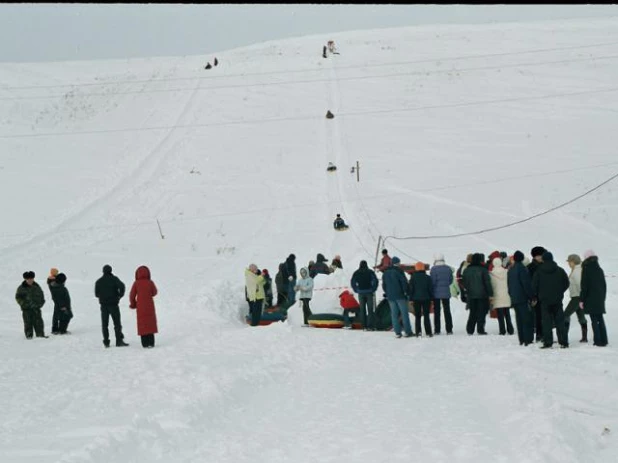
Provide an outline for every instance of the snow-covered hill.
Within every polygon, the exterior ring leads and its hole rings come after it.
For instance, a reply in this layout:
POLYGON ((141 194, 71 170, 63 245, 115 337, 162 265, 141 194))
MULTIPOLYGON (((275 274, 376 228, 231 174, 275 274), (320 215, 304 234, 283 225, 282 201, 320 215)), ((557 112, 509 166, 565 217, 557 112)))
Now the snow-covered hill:
MULTIPOLYGON (((455 336, 397 341, 392 334, 301 328, 301 308, 292 308, 288 323, 253 329, 244 325, 243 270, 251 261, 275 274, 278 263, 294 252, 300 267, 319 254, 342 256, 345 273, 351 273, 362 259, 374 262, 379 236, 420 237, 473 232, 521 220, 567 202, 615 175, 618 113, 618 19, 597 20, 463 26, 432 26, 315 36, 261 44, 218 54, 219 67, 203 70, 210 56, 132 60, 0 65, 0 217, 4 217, 0 245, 0 329, 2 420, 0 424, 0 460, 4 462, 346 462, 612 462, 616 454, 618 372, 614 346, 603 349, 577 343, 579 327, 571 323, 572 349, 544 351, 519 346, 516 337, 499 337, 496 321, 488 320, 489 337, 467 337, 464 329, 466 314, 460 301, 454 302, 455 336), (139 348, 134 314, 122 300, 122 316, 129 349, 102 349, 99 310, 92 288, 106 263, 129 285, 138 265, 148 265, 160 292, 156 300, 160 329, 155 350, 139 348), (26 342, 14 294, 24 271, 34 269, 41 284, 52 266, 67 274, 75 314, 68 336, 26 342), (334 233, 331 220, 338 211, 353 226, 347 233, 334 233), (320 52, 325 41, 333 38, 342 54, 323 59, 320 52), (361 167, 359 183, 349 169, 358 161, 361 167), (335 175, 325 172, 328 161, 340 167, 335 175)), ((575 202, 539 218, 493 232, 448 239, 387 240, 385 246, 405 262, 428 261, 439 251, 455 266, 470 252, 529 250, 537 244, 549 248, 564 267, 567 255, 594 248, 609 278, 608 325, 610 344, 616 324, 617 184, 610 183, 575 202)), ((43 310, 48 331, 53 305, 49 299, 43 310)))

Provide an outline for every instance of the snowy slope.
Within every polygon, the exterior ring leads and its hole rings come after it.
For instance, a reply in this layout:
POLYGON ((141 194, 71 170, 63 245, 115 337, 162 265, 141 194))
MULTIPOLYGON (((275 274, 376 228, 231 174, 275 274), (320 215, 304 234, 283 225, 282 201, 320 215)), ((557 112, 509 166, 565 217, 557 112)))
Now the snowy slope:
MULTIPOLYGON (((244 326, 243 268, 252 262, 276 275, 277 264, 293 251, 300 268, 318 253, 341 256, 348 277, 362 258, 373 264, 379 236, 431 236, 471 232, 520 220, 572 199, 615 175, 618 113, 618 19, 472 26, 433 26, 336 34, 265 43, 218 54, 220 66, 207 72, 202 68, 210 56, 66 63, 0 64, 0 217, 4 217, 0 245, 0 303, 0 395, 4 402, 0 433, 0 462, 109 462, 392 462, 396 461, 613 462, 618 448, 618 376, 614 347, 599 349, 577 343, 579 329, 573 319, 570 350, 543 351, 519 347, 516 337, 499 337, 496 321, 488 320, 489 337, 465 336, 465 310, 454 301, 455 336, 396 341, 392 334, 301 328, 301 308, 292 308, 288 323, 255 329, 244 326), (161 293, 156 299, 160 330, 154 351, 139 348, 134 315, 124 299, 121 308, 129 349, 103 349, 93 284, 107 262, 128 286, 138 265, 148 265, 161 293), (26 342, 14 293, 24 270, 34 270, 42 285, 51 266, 66 272, 75 312, 68 336, 26 342), (338 211, 353 227, 346 233, 335 233, 330 224, 338 211), (324 61, 321 46, 332 37, 342 53, 324 61), (358 160, 361 166, 360 183, 348 170, 358 160), (340 167, 335 175, 324 171, 329 160, 340 167), (329 108, 337 117, 329 121, 323 117, 329 108)), ((440 251, 455 266, 469 253, 548 247, 562 265, 568 254, 594 247, 609 278, 608 323, 610 343, 617 324, 616 183, 610 183, 580 200, 543 217, 498 231, 453 239, 387 240, 386 247, 405 262, 430 261, 440 251)), ((336 289, 316 293, 314 312, 337 300, 336 289)), ((48 328, 53 306, 49 298, 43 310, 48 328)))

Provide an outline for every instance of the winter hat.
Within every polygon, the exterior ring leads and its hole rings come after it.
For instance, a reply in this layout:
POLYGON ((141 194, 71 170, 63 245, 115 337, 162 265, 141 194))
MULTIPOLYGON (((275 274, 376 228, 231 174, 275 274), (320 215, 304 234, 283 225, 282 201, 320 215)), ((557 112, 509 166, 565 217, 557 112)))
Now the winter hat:
POLYGON ((415 267, 415 271, 425 271, 425 263, 419 261, 419 262, 416 263, 414 269, 415 267))
POLYGON ((56 282, 61 283, 61 284, 66 282, 67 277, 66 276, 64 273, 60 273, 55 277, 56 282))
POLYGON ((266 269, 262 269, 262 271, 261 271, 263 275, 268 276, 269 276, 268 270, 266 269))
POLYGON ((524 254, 520 251, 518 250, 514 252, 513 258, 515 262, 523 262, 525 258, 524 254))
POLYGON ((318 253, 316 257, 316 261, 319 262, 328 262, 328 258, 327 260, 324 255, 320 253, 318 253))
POLYGON ((58 275, 59 271, 57 268, 51 268, 50 271, 50 277, 56 277, 58 275))
POLYGON ((444 261, 445 259, 443 254, 442 253, 438 253, 434 255, 434 261, 444 261))
POLYGON ((35 277, 35 273, 32 271, 27 271, 23 273, 23 278, 26 279, 34 279, 35 277))
POLYGON ((366 261, 365 260, 361 260, 360 262, 359 269, 367 269, 368 267, 368 265, 366 261))
POLYGON ((294 261, 296 257, 294 254, 290 254, 288 258, 289 260, 294 261))
POLYGON ((543 262, 553 262, 553 255, 551 252, 547 251, 545 251, 542 256, 543 262))
POLYGON ((532 248, 531 253, 532 257, 542 256, 544 252, 546 252, 545 248, 544 248, 541 246, 536 246, 532 248))
POLYGON ((388 253, 387 249, 383 249, 382 252, 383 255, 389 254, 388 253))
POLYGON ((112 272, 112 267, 110 265, 106 264, 107 265, 104 265, 102 270, 104 274, 111 274, 112 272))
POLYGON ((584 260, 588 259, 588 258, 596 256, 596 254, 593 250, 589 249, 584 252, 584 260))
POLYGON ((396 256, 394 257, 393 257, 391 261, 393 265, 399 265, 401 262, 400 258, 396 256))
POLYGON ((576 265, 577 265, 581 264, 581 259, 579 255, 575 254, 570 254, 567 259, 567 262, 571 262, 576 265))

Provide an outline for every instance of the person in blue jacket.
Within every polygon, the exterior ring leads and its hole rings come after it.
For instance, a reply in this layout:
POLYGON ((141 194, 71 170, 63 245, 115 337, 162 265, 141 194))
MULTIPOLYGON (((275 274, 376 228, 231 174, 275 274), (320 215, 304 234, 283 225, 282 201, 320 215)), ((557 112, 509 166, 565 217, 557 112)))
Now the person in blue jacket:
POLYGON ((351 281, 351 286, 354 292, 358 294, 360 309, 360 317, 364 330, 369 331, 376 331, 374 305, 374 296, 379 284, 377 277, 374 271, 369 268, 366 260, 361 260, 358 268, 353 274, 351 281))
POLYGON ((405 337, 412 337, 412 332, 408 309, 408 300, 407 289, 408 283, 404 272, 400 267, 400 259, 396 256, 392 258, 391 265, 384 272, 382 285, 391 310, 391 316, 394 329, 397 338, 402 338, 401 325, 399 321, 399 316, 401 316, 404 325, 405 337))
POLYGON ((430 274, 433 291, 434 305, 434 334, 439 335, 441 332, 441 305, 443 306, 446 326, 446 331, 448 335, 452 335, 453 325, 452 316, 450 306, 451 291, 450 287, 453 282, 453 270, 450 266, 446 265, 443 254, 436 254, 434 264, 430 270, 430 274))
POLYGON ((515 311, 516 319, 517 332, 520 344, 526 346, 532 344, 534 340, 534 317, 530 303, 533 293, 530 273, 523 263, 525 257, 523 252, 517 250, 512 257, 512 265, 509 269, 507 275, 508 290, 512 305, 515 311))

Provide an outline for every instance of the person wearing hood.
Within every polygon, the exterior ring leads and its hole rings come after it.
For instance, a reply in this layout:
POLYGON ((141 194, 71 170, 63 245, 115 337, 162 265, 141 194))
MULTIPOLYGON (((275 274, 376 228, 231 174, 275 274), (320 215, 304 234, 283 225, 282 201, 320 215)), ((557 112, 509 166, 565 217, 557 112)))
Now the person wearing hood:
POLYGON ((607 288, 604 273, 598 262, 598 256, 591 250, 587 250, 584 254, 584 260, 582 264, 581 291, 580 298, 581 296, 580 307, 590 316, 593 335, 594 346, 603 347, 607 346, 608 342, 606 327, 603 315, 605 312, 605 304, 607 288))
POLYGON ((412 331, 408 309, 408 282, 404 272, 400 267, 400 259, 396 256, 392 258, 390 267, 384 271, 382 285, 386 298, 388 301, 391 311, 392 324, 397 338, 402 338, 401 327, 399 316, 402 320, 405 333, 405 337, 412 337, 412 331))
POLYGON ((565 325, 567 340, 569 333, 571 315, 576 314, 581 328, 582 336, 580 340, 581 343, 587 343, 587 321, 583 311, 579 306, 580 301, 582 269, 580 256, 576 254, 570 254, 567 259, 568 264, 571 269, 569 276, 569 288, 570 300, 565 310, 565 325))
POLYGON ((65 273, 58 273, 55 277, 54 281, 50 284, 50 290, 54 304, 54 315, 53 319, 56 325, 52 327, 52 333, 64 335, 68 333, 67 329, 71 319, 73 318, 70 295, 67 288, 65 287, 66 277, 65 273))
POLYGON ((542 256, 543 263, 535 270, 532 282, 533 292, 535 297, 539 302, 542 315, 543 339, 543 344, 540 348, 551 348, 553 344, 553 337, 552 328, 555 321, 558 341, 562 348, 568 348, 568 340, 566 336, 564 313, 562 303, 565 291, 569 288, 569 278, 565 271, 557 265, 553 258, 553 254, 549 251, 545 251, 542 256))
POLYGON ((309 276, 314 279, 317 274, 323 274, 327 275, 331 273, 330 269, 327 263, 328 261, 322 253, 318 253, 316 257, 316 261, 309 269, 309 276))
POLYGON ((443 254, 436 254, 433 266, 430 271, 430 274, 434 297, 434 331, 437 336, 441 333, 441 304, 444 308, 446 331, 448 335, 452 334, 453 325, 450 307, 451 289, 451 285, 453 282, 453 269, 446 265, 443 254))
POLYGON ((35 272, 31 271, 27 271, 23 273, 23 281, 18 287, 16 291, 15 298, 21 309, 24 326, 24 332, 27 339, 33 339, 33 330, 37 337, 48 338, 44 332, 44 325, 41 310, 45 303, 44 292, 35 280, 35 272))
POLYGON ((158 331, 157 321, 154 301, 154 297, 159 293, 155 284, 151 279, 151 274, 148 266, 141 266, 136 269, 135 276, 135 281, 132 286, 130 293, 130 308, 137 310, 137 328, 138 334, 141 338, 141 343, 144 348, 153 348, 155 345, 155 335, 158 331))
POLYGON ((435 300, 435 289, 432 282, 432 278, 426 273, 424 262, 417 262, 408 284, 408 294, 409 300, 413 302, 415 321, 415 331, 416 337, 421 337, 422 332, 421 327, 421 316, 424 322, 425 335, 428 337, 433 337, 430 317, 430 309, 432 300, 435 300))
POLYGON ((466 310, 468 309, 467 304, 467 296, 464 284, 463 283, 463 273, 470 264, 471 263, 473 254, 469 253, 471 254, 467 254, 466 259, 462 261, 459 267, 456 272, 455 276, 457 284, 459 288, 460 296, 461 301, 466 304, 466 310))
POLYGON ((117 347, 124 347, 129 345, 124 342, 124 336, 122 330, 120 309, 119 308, 119 302, 125 294, 125 285, 117 276, 113 275, 111 265, 104 265, 103 270, 103 276, 96 281, 95 286, 95 297, 99 300, 101 315, 103 343, 106 348, 110 347, 109 330, 109 319, 111 315, 114 327, 116 344, 117 347))
POLYGON ((532 310, 529 303, 533 295, 531 277, 523 262, 525 257, 521 251, 517 250, 512 257, 512 264, 507 273, 508 287, 508 291, 511 303, 515 311, 516 318, 517 332, 520 344, 527 346, 533 343, 534 339, 534 322, 532 310))
POLYGON ((509 336, 514 334, 514 328, 512 324, 510 313, 511 301, 508 289, 508 272, 502 265, 503 261, 501 256, 496 256, 492 262, 492 269, 490 272, 490 278, 493 292, 492 309, 496 310, 498 316, 499 330, 500 335, 504 335, 508 332, 509 336), (506 321, 506 329, 505 326, 505 319, 506 321))
MULTIPOLYGON (((537 269, 541 266, 543 262, 542 257, 546 251, 544 247, 540 246, 536 246, 531 249, 532 260, 527 266, 531 278, 534 278, 537 269)), ((542 318, 542 311, 537 307, 533 306, 535 310, 534 309, 535 319, 535 325, 536 341, 538 342, 542 339, 543 335, 542 318)))
POLYGON ((249 306, 249 312, 251 319, 251 326, 258 326, 261 318, 265 296, 264 286, 266 281, 258 268, 255 264, 250 264, 248 268, 245 271, 245 288, 246 296, 249 306))
POLYGON ((482 335, 488 334, 485 330, 486 318, 489 308, 490 300, 493 296, 493 290, 487 268, 484 264, 484 258, 482 254, 476 253, 472 256, 470 265, 464 271, 462 277, 463 284, 467 295, 469 313, 466 330, 469 335, 473 335, 476 326, 477 334, 482 335))
POLYGON ((308 325, 308 319, 312 314, 309 303, 312 297, 314 282, 312 278, 309 275, 307 268, 303 267, 300 271, 301 279, 298 280, 294 288, 295 290, 299 292, 299 298, 302 302, 303 318, 305 325, 308 325))
POLYGON ((368 331, 375 331, 376 329, 374 306, 374 297, 379 285, 378 279, 374 271, 369 268, 366 260, 361 260, 358 268, 353 274, 350 284, 354 292, 358 294, 360 318, 364 329, 368 331))

